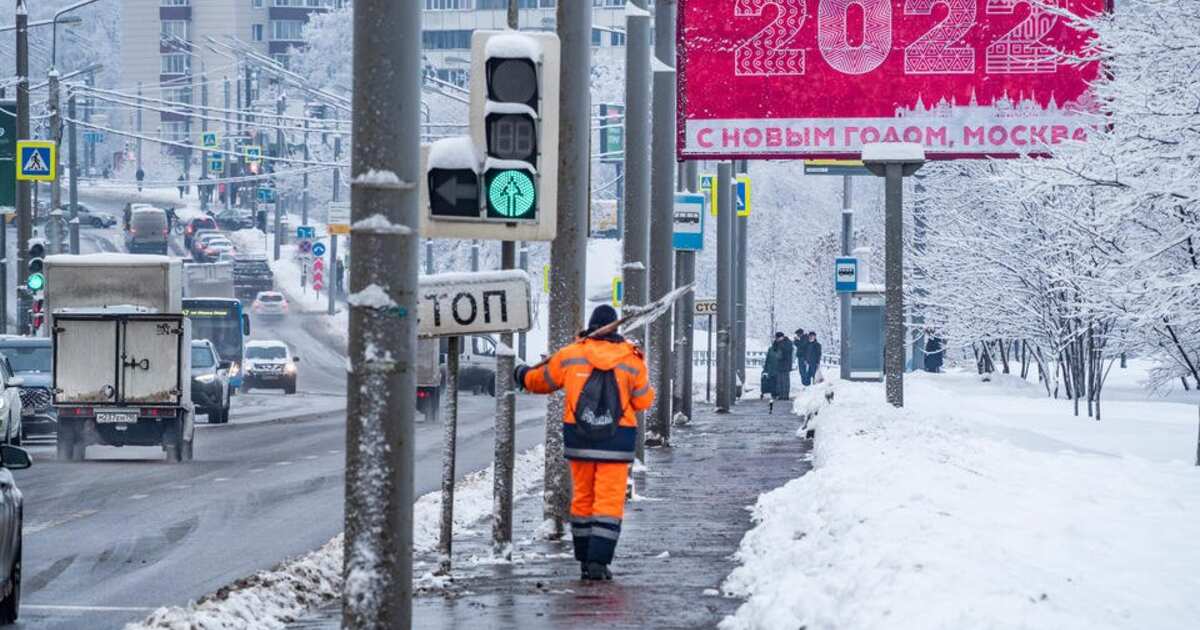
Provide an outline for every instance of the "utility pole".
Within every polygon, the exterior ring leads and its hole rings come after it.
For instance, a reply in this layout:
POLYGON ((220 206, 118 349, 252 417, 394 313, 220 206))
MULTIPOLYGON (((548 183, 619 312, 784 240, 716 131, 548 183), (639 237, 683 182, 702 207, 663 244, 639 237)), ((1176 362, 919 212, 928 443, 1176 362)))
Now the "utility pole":
POLYGON ((354 14, 354 63, 352 165, 352 224, 378 214, 387 221, 376 227, 355 230, 351 243, 351 295, 377 294, 351 308, 349 337, 350 365, 346 442, 345 574, 347 586, 343 598, 343 629, 412 628, 412 543, 414 484, 414 420, 417 386, 412 358, 417 351, 418 187, 420 156, 421 4, 388 0, 356 0, 354 14), (371 172, 395 174, 395 178, 362 177, 371 172))
MULTIPOLYGON (((227 75, 224 79, 224 109, 228 112, 231 105, 231 82, 227 75)), ((225 128, 225 136, 223 139, 227 147, 231 141, 232 124, 228 115, 226 113, 225 128)), ((223 184, 225 189, 225 209, 230 209, 232 206, 232 188, 228 182, 223 184)), ((226 164, 229 164, 227 155, 226 164)), ((239 119, 240 121, 240 114, 238 114, 239 119)), ((278 198, 276 202, 278 205, 278 198)))
MULTIPOLYGON (((56 148, 61 150, 62 128, 62 120, 60 106, 60 75, 56 68, 51 67, 48 73, 48 105, 50 117, 49 122, 50 127, 48 135, 49 139, 57 144, 56 148)), ((57 227, 51 229, 51 225, 59 225, 55 213, 61 210, 61 176, 57 176, 50 183, 51 200, 50 205, 50 218, 46 219, 47 234, 50 238, 50 251, 57 254, 63 251, 63 235, 57 227)), ((59 151, 56 149, 54 161, 59 161, 59 151)), ((60 170, 56 163, 54 166, 56 173, 60 170)))
MULTIPOLYGON (((694 290, 681 297, 674 310, 676 346, 675 380, 674 397, 673 403, 676 413, 681 413, 690 420, 693 412, 692 397, 692 363, 694 347, 694 315, 695 295, 694 290)), ((688 250, 680 250, 675 253, 675 286, 685 286, 694 282, 695 272, 696 252, 688 250)), ((697 164, 693 160, 681 164, 683 172, 680 177, 678 187, 681 191, 685 189, 695 193, 697 186, 697 164)))
MULTIPOLYGON (((551 245, 551 259, 555 262, 550 295, 548 349, 553 352, 573 342, 576 333, 582 328, 585 293, 588 215, 590 188, 590 69, 592 4, 583 2, 558 2, 555 26, 561 42, 560 107, 557 234, 551 245)), ((563 451, 562 420, 565 407, 563 395, 559 394, 551 398, 547 408, 545 444, 544 518, 554 522, 556 534, 561 535, 567 513, 570 493, 563 451)))
POLYGON ((733 405, 734 390, 731 339, 735 310, 733 286, 734 277, 733 266, 733 256, 735 220, 730 185, 732 166, 730 162, 720 162, 718 166, 716 179, 718 211, 717 218, 718 227, 717 242, 717 331, 716 408, 718 413, 728 413, 733 405))
POLYGON ((76 96, 72 93, 68 99, 68 118, 70 119, 68 140, 69 146, 69 160, 68 164, 69 176, 69 200, 70 210, 69 233, 69 252, 76 255, 80 254, 80 243, 78 211, 78 168, 76 110, 76 96))
MULTIPOLYGON (((496 352, 495 390, 496 394, 495 438, 493 486, 493 554, 511 559, 513 500, 513 481, 515 462, 515 381, 513 377, 515 358, 512 348, 515 336, 510 332, 500 334, 501 349, 496 352)), ((501 242, 501 270, 515 269, 516 264, 516 242, 507 240, 501 242)), ((518 30, 518 0, 508 0, 507 27, 512 30, 518 30)))
MULTIPOLYGON (((624 210, 622 214, 623 258, 622 275, 624 287, 623 301, 627 309, 641 307, 647 303, 648 287, 650 200, 651 188, 650 155, 651 136, 650 127, 651 94, 650 47, 650 12, 646 10, 647 0, 629 0, 638 11, 629 10, 626 15, 625 140, 625 163, 624 210)), ((635 455, 639 461, 644 461, 645 413, 639 413, 635 455)), ((645 348, 645 331, 633 333, 639 343, 645 348)))
MULTIPOLYGON (((926 335, 925 337, 923 308, 926 290, 924 269, 917 264, 913 264, 910 276, 914 284, 912 294, 915 302, 909 308, 912 326, 911 355, 910 371, 921 371, 924 365, 926 335)), ((913 226, 912 239, 913 252, 921 261, 926 248, 927 227, 923 199, 924 188, 922 175, 915 173, 913 190, 917 197, 912 209, 913 226)))
MULTIPOLYGON (((138 92, 138 100, 137 98, 138 107, 136 113, 136 124, 138 137, 136 143, 136 154, 137 168, 140 172, 143 168, 143 143, 142 139, 143 123, 143 103, 142 99, 143 89, 143 82, 139 81, 137 86, 138 92)), ((140 191, 140 182, 139 184, 139 193, 140 191)))
MULTIPOLYGON (((282 195, 278 195, 279 185, 276 186, 275 235, 273 252, 274 260, 279 260, 283 233, 282 225, 283 201, 282 195)), ((286 95, 282 94, 276 100, 276 109, 279 127, 276 136, 276 147, 272 154, 278 157, 283 157, 284 133, 282 127, 282 116, 286 108, 286 95)), ((301 286, 304 287, 306 274, 301 273, 301 286)), ((249 92, 247 88, 247 104, 249 101, 249 92)), ((249 81, 248 70, 247 72, 247 85, 249 81)), ((277 161, 272 164, 277 165, 281 163, 277 161)))
MULTIPOLYGON (((676 166, 675 155, 675 127, 676 105, 675 101, 674 0, 659 0, 656 4, 655 27, 655 52, 660 65, 653 71, 653 120, 651 150, 651 197, 649 288, 649 300, 659 299, 672 290, 674 277, 672 240, 676 166)), ((668 445, 672 413, 672 320, 663 316, 649 325, 647 344, 651 381, 658 392, 654 404, 647 415, 646 441, 648 445, 668 445)))
POLYGON ((306 164, 304 172, 302 176, 302 216, 301 225, 309 225, 309 205, 310 201, 309 186, 309 175, 307 167, 310 160, 309 135, 309 122, 307 114, 308 108, 306 102, 305 107, 305 113, 303 139, 303 156, 306 164))
MULTIPOLYGON (((330 234, 329 262, 327 267, 329 279, 327 311, 328 315, 334 315, 336 311, 335 296, 339 290, 339 282, 343 280, 338 271, 338 234, 330 234)), ((335 166, 332 170, 332 202, 340 202, 340 191, 341 183, 340 168, 335 166)), ((336 164, 340 158, 341 146, 341 135, 334 135, 334 160, 336 164)))
MULTIPOLYGON (((30 139, 29 97, 28 18, 25 0, 17 0, 16 9, 16 73, 18 77, 17 92, 17 139, 30 139)), ((17 223, 18 233, 17 256, 17 271, 18 287, 23 287, 26 283, 28 272, 27 266, 32 214, 30 181, 17 180, 17 223)), ((26 332, 29 315, 26 309, 21 308, 18 300, 18 330, 22 333, 26 332)))
MULTIPOLYGON (((735 200, 731 205, 734 211, 737 235, 734 272, 736 276, 736 311, 734 349, 734 365, 736 366, 738 378, 744 391, 746 384, 747 299, 748 240, 749 217, 737 216, 737 205, 735 200)), ((737 170, 743 174, 748 173, 748 163, 742 160, 737 170)))
MULTIPOLYGON (((202 61, 201 88, 201 117, 202 133, 207 133, 208 129, 208 122, 207 118, 208 110, 208 86, 207 77, 202 61)), ((208 168, 208 152, 206 148, 202 148, 201 153, 200 169, 201 173, 201 180, 206 179, 208 168)), ((208 198, 202 185, 198 185, 198 196, 201 202, 201 207, 202 211, 208 210, 209 204, 208 198)))
MULTIPOLYGON (((851 294, 847 292, 839 293, 840 307, 840 378, 845 381, 850 381, 850 357, 852 341, 850 326, 850 312, 851 294)), ((841 251, 842 256, 851 256, 854 247, 853 230, 853 181, 852 176, 843 176, 843 203, 842 218, 841 251)))

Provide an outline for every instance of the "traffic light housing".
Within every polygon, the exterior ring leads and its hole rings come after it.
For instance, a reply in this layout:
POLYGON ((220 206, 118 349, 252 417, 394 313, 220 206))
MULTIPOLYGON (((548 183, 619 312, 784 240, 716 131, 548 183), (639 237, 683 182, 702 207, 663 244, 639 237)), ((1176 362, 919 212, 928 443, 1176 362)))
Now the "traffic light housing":
POLYGON ((40 241, 32 241, 29 246, 27 260, 26 288, 35 293, 42 290, 45 286, 44 263, 44 258, 46 254, 46 244, 40 241))
POLYGON ((470 84, 470 137, 442 139, 422 149, 422 235, 433 238, 463 238, 493 240, 552 240, 556 232, 560 44, 556 34, 543 32, 475 31, 472 37, 472 68, 470 84))

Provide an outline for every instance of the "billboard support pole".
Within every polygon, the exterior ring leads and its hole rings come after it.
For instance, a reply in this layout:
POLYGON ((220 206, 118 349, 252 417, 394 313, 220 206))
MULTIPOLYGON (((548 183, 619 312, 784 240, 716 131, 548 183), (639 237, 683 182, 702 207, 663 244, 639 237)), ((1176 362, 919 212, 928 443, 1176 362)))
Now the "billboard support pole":
MULTIPOLYGON (((850 378, 850 362, 849 358, 851 350, 850 313, 850 293, 839 294, 840 308, 840 378, 847 382, 850 378)), ((841 255, 850 257, 853 247, 853 178, 847 174, 843 179, 843 204, 841 230, 841 255)))

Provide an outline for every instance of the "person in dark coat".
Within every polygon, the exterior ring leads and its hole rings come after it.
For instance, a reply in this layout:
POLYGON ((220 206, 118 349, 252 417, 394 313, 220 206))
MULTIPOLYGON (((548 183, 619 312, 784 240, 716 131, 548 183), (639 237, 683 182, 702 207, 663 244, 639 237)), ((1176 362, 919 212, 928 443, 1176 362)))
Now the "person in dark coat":
POLYGON ((778 377, 776 372, 779 361, 779 349, 777 344, 772 343, 766 354, 763 365, 760 384, 760 398, 763 396, 770 396, 775 397, 775 392, 777 387, 778 377))
POLYGON ((802 377, 802 381, 805 386, 812 385, 815 376, 820 364, 822 348, 820 343, 817 340, 815 332, 808 332, 808 343, 805 349, 805 360, 807 365, 802 377))
POLYGON ((925 370, 932 373, 940 373, 944 362, 944 343, 942 339, 934 334, 930 331, 926 335, 927 340, 925 348, 925 356, 924 358, 925 370))
POLYGON ((798 328, 794 333, 793 343, 795 351, 796 366, 802 381, 806 370, 806 352, 808 341, 807 335, 802 328, 798 328))
POLYGON ((794 363, 793 345, 782 332, 776 332, 774 345, 777 349, 776 385, 774 391, 776 400, 790 400, 790 372, 794 363))
POLYGON ((142 192, 143 182, 145 178, 145 171, 139 167, 135 173, 135 177, 137 181, 138 191, 142 192))

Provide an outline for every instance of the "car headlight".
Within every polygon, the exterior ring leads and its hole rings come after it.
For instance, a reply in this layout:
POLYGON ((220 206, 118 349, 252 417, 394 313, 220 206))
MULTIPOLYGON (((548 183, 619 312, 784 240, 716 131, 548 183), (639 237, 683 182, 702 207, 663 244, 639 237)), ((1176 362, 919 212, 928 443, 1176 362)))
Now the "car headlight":
POLYGON ((294 374, 296 371, 296 366, 290 363, 286 365, 284 369, 286 373, 290 374, 294 374))
POLYGON ((215 375, 211 374, 206 374, 198 376, 193 379, 201 383, 212 383, 215 379, 215 375))

